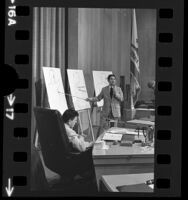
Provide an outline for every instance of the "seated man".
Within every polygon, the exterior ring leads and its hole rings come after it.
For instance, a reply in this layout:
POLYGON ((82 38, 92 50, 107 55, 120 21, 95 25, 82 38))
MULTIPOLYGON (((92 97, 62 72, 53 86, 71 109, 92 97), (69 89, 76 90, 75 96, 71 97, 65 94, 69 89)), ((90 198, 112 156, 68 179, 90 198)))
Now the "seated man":
POLYGON ((150 101, 152 101, 152 105, 148 106, 151 108, 155 108, 155 94, 156 82, 153 80, 152 80, 148 82, 148 88, 152 89, 152 91, 153 89, 154 99, 150 101))
POLYGON ((75 167, 77 169, 78 175, 79 175, 85 179, 83 180, 87 180, 90 182, 88 183, 87 184, 87 190, 94 191, 96 192, 97 191, 97 187, 96 182, 95 173, 92 156, 92 148, 94 143, 92 142, 88 142, 84 140, 84 136, 82 135, 77 134, 73 129, 76 123, 77 123, 78 113, 78 112, 72 109, 68 109, 63 113, 62 118, 65 125, 66 132, 70 142, 72 144, 73 150, 79 151, 80 153, 77 157, 76 161, 72 163, 75 167))
POLYGON ((84 140, 84 136, 82 135, 77 134, 73 129, 75 125, 77 122, 78 116, 78 112, 72 109, 68 109, 63 113, 62 118, 65 124, 65 126, 66 132, 70 142, 72 145, 74 150, 78 150, 78 151, 82 152, 86 151, 86 149, 93 146, 93 142, 90 142, 90 143, 84 140))

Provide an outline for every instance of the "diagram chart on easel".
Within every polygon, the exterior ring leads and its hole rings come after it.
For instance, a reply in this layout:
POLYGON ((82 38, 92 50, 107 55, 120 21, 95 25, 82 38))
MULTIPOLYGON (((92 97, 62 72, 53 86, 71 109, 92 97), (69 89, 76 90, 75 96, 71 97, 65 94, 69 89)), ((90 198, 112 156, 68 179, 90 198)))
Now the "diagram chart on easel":
MULTIPOLYGON (((89 97, 88 96, 87 90, 84 77, 83 70, 75 69, 67 69, 67 71, 69 83, 72 99, 74 105, 75 111, 76 109, 79 113, 84 112, 86 112, 88 117, 89 121, 90 128, 93 141, 94 141, 94 136, 93 131, 90 114, 90 103, 87 101, 85 100, 89 97)), ((79 122, 82 133, 83 133, 82 124, 79 116, 79 122)))
POLYGON ((63 85, 63 81, 62 80, 60 68, 47 67, 43 67, 43 71, 46 87, 47 91, 48 99, 50 106, 51 109, 54 109, 58 110, 62 115, 67 108, 68 108, 63 85))
POLYGON ((81 110, 88 109, 90 108, 90 104, 84 99, 88 98, 88 95, 85 82, 83 71, 81 70, 68 69, 67 72, 69 81, 70 89, 74 106, 77 111, 81 110))
MULTIPOLYGON (((99 95, 103 87, 107 86, 108 85, 108 81, 107 79, 108 75, 112 74, 112 71, 93 71, 93 73, 94 87, 96 96, 99 95)), ((103 105, 103 100, 102 100, 98 102, 97 101, 97 106, 100 107, 104 106, 103 105)))

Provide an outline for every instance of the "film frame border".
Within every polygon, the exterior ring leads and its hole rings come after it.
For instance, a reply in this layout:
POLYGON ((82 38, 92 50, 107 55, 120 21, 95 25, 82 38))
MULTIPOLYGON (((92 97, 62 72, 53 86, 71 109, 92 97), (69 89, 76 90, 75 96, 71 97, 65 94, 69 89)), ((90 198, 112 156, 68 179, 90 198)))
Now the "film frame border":
POLYGON ((3 195, 7 196, 5 189, 8 178, 12 178, 15 189, 13 196, 63 196, 63 192, 42 192, 30 190, 30 168, 31 150, 30 146, 31 140, 31 116, 32 72, 32 17, 33 7, 64 7, 67 9, 70 7, 117 8, 148 8, 157 10, 156 57, 156 80, 157 84, 156 97, 156 127, 154 172, 155 180, 155 189, 153 194, 127 194, 123 193, 118 195, 110 192, 110 196, 151 196, 155 197, 166 196, 181 196, 181 156, 182 106, 182 102, 183 54, 183 1, 171 0, 165 1, 153 1, 145 0, 141 2, 134 0, 123 1, 119 0, 114 1, 77 1, 73 0, 57 1, 52 2, 42 0, 39 2, 27 2, 23 0, 19 0, 15 1, 16 10, 16 15, 17 24, 8 28, 7 23, 8 16, 7 14, 13 0, 6 0, 5 35, 5 63, 13 67, 19 76, 13 96, 9 98, 13 100, 15 95, 15 102, 10 106, 7 99, 9 97, 4 98, 4 108, 3 161, 4 172, 3 177, 3 195), (13 109, 16 116, 14 120, 11 121, 5 117, 7 108, 13 109), (28 36, 24 39, 20 36, 21 32, 28 36), (9 47, 11 44, 11 50, 9 47))

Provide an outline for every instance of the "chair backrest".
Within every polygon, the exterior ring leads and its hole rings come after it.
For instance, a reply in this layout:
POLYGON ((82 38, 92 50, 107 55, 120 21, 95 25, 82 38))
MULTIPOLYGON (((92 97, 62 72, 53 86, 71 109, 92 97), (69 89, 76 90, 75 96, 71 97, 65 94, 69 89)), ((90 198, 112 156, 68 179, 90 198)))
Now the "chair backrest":
POLYGON ((44 106, 50 108, 48 98, 44 98, 47 96, 47 92, 45 84, 42 82, 42 79, 40 79, 35 82, 36 102, 36 106, 44 106))
POLYGON ((36 105, 39 106, 43 106, 41 105, 41 101, 42 87, 42 82, 40 78, 39 80, 35 82, 35 86, 36 96, 36 105))
POLYGON ((64 124, 61 118, 59 111, 45 108, 35 107, 34 110, 39 137, 42 153, 44 160, 45 164, 48 168, 58 172, 58 165, 60 169, 61 168, 63 168, 61 164, 66 165, 66 159, 69 154, 71 151, 71 145, 67 136, 64 124))

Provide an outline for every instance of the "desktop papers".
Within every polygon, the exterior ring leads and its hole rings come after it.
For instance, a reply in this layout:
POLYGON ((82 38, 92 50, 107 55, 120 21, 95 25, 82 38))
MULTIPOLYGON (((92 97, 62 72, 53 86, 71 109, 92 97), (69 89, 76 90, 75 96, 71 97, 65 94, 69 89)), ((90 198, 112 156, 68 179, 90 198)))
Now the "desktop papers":
POLYGON ((133 120, 127 121, 127 123, 135 124, 142 125, 147 125, 154 126, 155 124, 155 122, 143 120, 139 120, 135 119, 133 120))
POLYGON ((154 189, 154 184, 149 184, 151 185, 147 185, 152 189, 154 189))
POLYGON ((106 131, 109 133, 112 133, 117 134, 115 133, 124 134, 126 133, 126 129, 124 128, 112 127, 106 131))
MULTIPOLYGON (((124 134, 137 135, 138 133, 139 132, 134 129, 128 128, 124 128, 112 127, 106 131, 108 132, 106 133, 119 134, 124 134)), ((142 135, 142 133, 140 130, 140 135, 142 135)))
POLYGON ((94 143, 95 149, 102 150, 102 149, 105 150, 109 149, 109 146, 104 142, 106 141, 97 141, 94 143))
POLYGON ((107 132, 106 132, 103 137, 102 139, 104 140, 108 140, 121 141, 122 137, 122 134, 114 134, 107 132))
POLYGON ((141 147, 141 152, 150 152, 154 153, 154 147, 150 146, 143 146, 145 147, 141 147))

